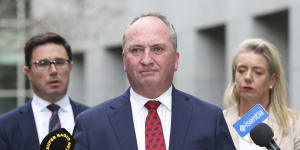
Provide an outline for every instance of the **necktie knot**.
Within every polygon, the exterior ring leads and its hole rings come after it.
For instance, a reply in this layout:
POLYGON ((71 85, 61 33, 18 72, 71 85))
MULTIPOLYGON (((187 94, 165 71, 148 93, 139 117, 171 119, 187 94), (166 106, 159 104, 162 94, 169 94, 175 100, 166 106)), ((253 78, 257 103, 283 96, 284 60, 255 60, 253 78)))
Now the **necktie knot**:
POLYGON ((148 101, 145 105, 145 107, 149 110, 157 110, 157 109, 161 103, 159 101, 155 101, 152 100, 148 101))
POLYGON ((58 111, 60 108, 60 106, 55 104, 51 104, 47 106, 48 109, 53 112, 56 111, 58 111))

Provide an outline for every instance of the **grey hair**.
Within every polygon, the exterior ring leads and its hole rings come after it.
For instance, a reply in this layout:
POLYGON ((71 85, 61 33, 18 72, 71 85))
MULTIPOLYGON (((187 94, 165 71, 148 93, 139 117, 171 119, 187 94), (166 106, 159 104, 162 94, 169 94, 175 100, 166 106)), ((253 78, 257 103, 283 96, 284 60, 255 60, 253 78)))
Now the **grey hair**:
POLYGON ((177 51, 177 36, 174 26, 169 22, 167 18, 159 13, 147 13, 143 14, 134 18, 130 23, 127 28, 123 35, 122 42, 122 46, 123 50, 126 42, 126 34, 130 26, 136 22, 138 20, 144 17, 155 17, 159 19, 166 24, 170 31, 170 40, 175 51, 177 51))

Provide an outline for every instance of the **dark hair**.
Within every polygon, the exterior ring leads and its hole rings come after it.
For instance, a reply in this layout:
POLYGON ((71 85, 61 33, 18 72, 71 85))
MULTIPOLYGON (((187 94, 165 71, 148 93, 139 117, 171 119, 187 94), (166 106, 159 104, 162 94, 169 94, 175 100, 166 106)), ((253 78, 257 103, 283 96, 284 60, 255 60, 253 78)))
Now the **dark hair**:
POLYGON ((26 42, 25 47, 25 65, 30 67, 33 50, 38 46, 50 43, 59 44, 57 45, 62 45, 65 49, 70 60, 72 61, 72 53, 71 48, 68 42, 61 36, 55 33, 49 32, 45 33, 38 34, 34 36, 28 41, 26 42))

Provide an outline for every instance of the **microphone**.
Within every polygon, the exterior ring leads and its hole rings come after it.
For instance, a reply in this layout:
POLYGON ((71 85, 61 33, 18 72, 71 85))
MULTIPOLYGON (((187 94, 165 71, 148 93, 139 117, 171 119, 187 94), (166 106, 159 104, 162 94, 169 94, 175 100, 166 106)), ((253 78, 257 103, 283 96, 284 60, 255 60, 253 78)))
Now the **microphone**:
POLYGON ((264 123, 261 123, 257 125, 250 131, 250 136, 255 144, 262 147, 266 147, 269 150, 280 150, 279 146, 276 143, 273 139, 274 134, 272 130, 268 125, 264 123))
POLYGON ((65 128, 62 128, 55 130, 49 133, 43 140, 40 146, 40 150, 71 150, 74 148, 75 142, 74 138, 72 136, 65 128))

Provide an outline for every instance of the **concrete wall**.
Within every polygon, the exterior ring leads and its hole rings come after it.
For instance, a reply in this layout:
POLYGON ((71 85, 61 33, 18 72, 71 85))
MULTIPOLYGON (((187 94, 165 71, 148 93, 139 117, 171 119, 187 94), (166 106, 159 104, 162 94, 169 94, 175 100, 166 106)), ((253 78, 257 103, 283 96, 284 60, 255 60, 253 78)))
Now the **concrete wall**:
POLYGON ((300 87, 300 64, 297 59, 300 55, 298 49, 300 36, 299 25, 300 3, 296 0, 254 0, 250 1, 232 0, 191 0, 187 1, 177 0, 170 1, 164 0, 141 1, 137 0, 117 0, 87 1, 74 0, 58 1, 60 0, 50 1, 32 0, 32 15, 33 25, 31 29, 31 34, 49 30, 60 33, 66 37, 70 42, 74 51, 81 54, 83 58, 80 65, 74 68, 71 82, 78 82, 79 84, 71 84, 70 93, 80 101, 92 106, 119 95, 127 89, 128 83, 123 70, 121 55, 121 39, 126 26, 133 17, 143 12, 160 12, 168 17, 175 27, 178 34, 178 51, 180 52, 179 69, 175 76, 174 84, 177 88, 218 105, 222 106, 222 99, 224 90, 230 78, 232 56, 239 43, 245 39, 254 37, 263 38, 271 41, 279 48, 284 66, 287 74, 288 84, 289 106, 300 110, 300 102, 297 97, 297 87, 300 87))

